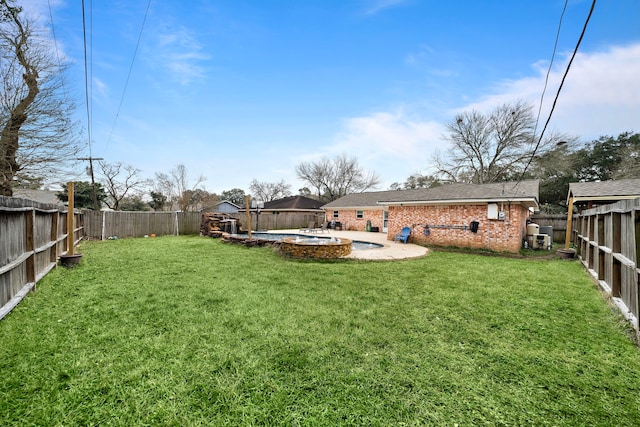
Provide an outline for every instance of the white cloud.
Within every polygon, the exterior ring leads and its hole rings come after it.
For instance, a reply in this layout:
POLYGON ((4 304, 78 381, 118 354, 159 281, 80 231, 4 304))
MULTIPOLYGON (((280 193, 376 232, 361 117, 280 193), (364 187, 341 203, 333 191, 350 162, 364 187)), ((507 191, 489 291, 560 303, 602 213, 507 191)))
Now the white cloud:
POLYGON ((167 29, 157 35, 157 49, 156 49, 160 64, 169 70, 174 79, 178 81, 183 85, 205 77, 205 67, 200 63, 209 59, 209 55, 202 53, 203 47, 192 32, 185 27, 181 26, 180 27, 167 29))
MULTIPOLYGON (((603 51, 581 53, 575 58, 558 100, 548 131, 558 131, 581 137, 585 142, 604 135, 615 135, 627 131, 640 131, 637 127, 640 114, 640 79, 636 78, 640 71, 640 43, 613 47, 603 51)), ((403 182, 408 176, 417 171, 427 173, 433 156, 437 151, 445 151, 447 147, 442 136, 445 132, 443 122, 423 119, 410 114, 404 108, 389 112, 383 111, 364 116, 346 119, 343 128, 336 136, 332 145, 327 148, 325 155, 346 153, 357 157, 363 166, 379 174, 387 186, 394 181, 403 182)), ((487 112, 504 103, 511 103, 518 100, 530 101, 537 112, 548 66, 540 62, 533 65, 534 75, 515 80, 506 80, 496 85, 490 95, 444 114, 453 117, 456 112, 474 109, 487 112)), ((565 54, 551 72, 540 119, 539 131, 545 123, 570 55, 565 54)))
POLYGON ((50 19, 50 9, 54 9, 58 7, 63 6, 65 2, 62 0, 31 0, 27 2, 20 2, 19 6, 20 5, 25 13, 32 17, 35 17, 39 19, 44 19, 47 23, 50 19))
POLYGON ((375 0, 368 8, 365 13, 368 15, 373 15, 385 9, 397 6, 405 2, 405 0, 375 0))
POLYGON ((108 93, 109 91, 107 85, 103 80, 99 78, 94 76, 93 78, 93 82, 92 87, 93 95, 98 97, 100 99, 104 99, 108 97, 108 93))
MULTIPOLYGON (((625 131, 638 131, 638 117, 640 117, 640 80, 637 76, 640 72, 640 43, 623 46, 615 46, 603 51, 580 53, 576 56, 567 76, 556 105, 549 128, 581 137, 586 140, 594 139, 602 135, 616 135, 625 131)), ((539 63, 533 66, 536 74, 530 77, 502 82, 494 89, 494 93, 461 108, 457 111, 473 109, 486 112, 498 105, 520 99, 530 101, 538 109, 547 69, 539 63)), ((563 61, 551 71, 545 96, 539 126, 542 127, 548 116, 569 59, 569 54, 565 54, 563 61)))
POLYGON ((335 143, 327 148, 327 156, 344 153, 357 157, 364 168, 376 172, 383 180, 385 188, 394 181, 403 182, 408 176, 417 171, 423 170, 429 166, 430 158, 442 142, 443 127, 440 123, 409 117, 402 108, 394 112, 378 112, 366 116, 347 119, 344 124, 344 128, 335 138, 335 143))

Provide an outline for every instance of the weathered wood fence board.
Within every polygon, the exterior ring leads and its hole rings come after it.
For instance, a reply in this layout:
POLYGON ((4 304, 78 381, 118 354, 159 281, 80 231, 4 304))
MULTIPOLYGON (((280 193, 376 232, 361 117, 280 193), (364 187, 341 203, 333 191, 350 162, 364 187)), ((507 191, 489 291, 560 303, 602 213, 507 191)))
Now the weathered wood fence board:
POLYGON ((580 215, 574 217, 572 232, 572 241, 577 248, 581 259, 584 265, 599 282, 602 288, 609 293, 616 303, 637 329, 640 316, 640 293, 638 287, 640 279, 640 270, 638 266, 638 257, 640 253, 640 198, 632 200, 628 200, 583 211, 580 215))
MULTIPOLYGON (((44 204, 24 199, 0 196, 0 319, 7 315, 29 291, 33 289, 38 281, 57 265, 58 256, 66 254, 68 234, 66 228, 67 212, 65 206, 44 204)), ((76 244, 82 237, 82 214, 77 212, 75 216, 76 229, 70 234, 76 244)))
MULTIPOLYGON (((199 234, 202 217, 202 213, 196 212, 139 212, 117 211, 94 211, 86 210, 84 214, 84 229, 86 238, 102 240, 115 236, 119 238, 140 237, 153 234, 157 236, 170 235, 188 235, 199 234)), ((252 230, 296 229, 308 227, 310 223, 322 223, 324 214, 295 212, 262 213, 257 216, 254 210, 251 214, 252 230)), ((227 214, 238 220, 241 225, 246 223, 246 213, 227 214)))
MULTIPOLYGON (((275 230, 294 229, 307 228, 310 223, 316 223, 319 227, 324 221, 324 213, 292 211, 280 211, 276 213, 267 211, 262 213, 258 216, 254 210, 251 214, 252 230, 275 230)), ((237 217, 242 224, 246 223, 246 214, 241 212, 237 217)))
POLYGON ((93 239, 106 239, 113 236, 120 238, 137 237, 154 234, 158 236, 169 235, 184 235, 199 234, 202 214, 197 212, 140 212, 118 211, 92 211, 86 210, 84 214, 84 230, 87 237, 93 239))

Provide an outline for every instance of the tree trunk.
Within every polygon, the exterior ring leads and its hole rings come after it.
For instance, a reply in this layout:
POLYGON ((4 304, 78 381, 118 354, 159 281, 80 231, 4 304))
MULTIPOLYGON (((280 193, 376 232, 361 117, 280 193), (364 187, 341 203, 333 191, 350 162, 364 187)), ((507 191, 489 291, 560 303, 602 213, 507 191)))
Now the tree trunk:
POLYGON ((39 92, 37 69, 26 54, 30 35, 25 30, 15 10, 7 16, 13 20, 18 32, 17 36, 12 41, 12 45, 15 50, 16 59, 24 69, 23 79, 28 89, 27 95, 20 101, 10 113, 10 117, 0 133, 0 194, 6 196, 13 196, 11 184, 20 167, 17 161, 17 153, 19 146, 19 135, 20 129, 27 119, 27 111, 39 92))
POLYGON ((7 196, 12 196, 13 194, 11 185, 13 178, 19 169, 16 159, 16 154, 19 146, 18 141, 19 130, 26 119, 26 115, 12 112, 11 116, 0 134, 0 195, 7 196))

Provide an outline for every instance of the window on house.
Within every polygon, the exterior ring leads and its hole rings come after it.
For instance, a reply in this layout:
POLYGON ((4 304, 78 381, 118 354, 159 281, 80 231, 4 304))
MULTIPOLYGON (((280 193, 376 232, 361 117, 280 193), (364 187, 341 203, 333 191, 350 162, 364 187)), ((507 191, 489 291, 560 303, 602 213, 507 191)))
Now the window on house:
POLYGON ((358 219, 362 219, 364 218, 364 214, 362 210, 357 210, 356 213, 356 218, 358 219))
POLYGON ((335 210, 333 212, 333 218, 339 218, 339 211, 335 210))

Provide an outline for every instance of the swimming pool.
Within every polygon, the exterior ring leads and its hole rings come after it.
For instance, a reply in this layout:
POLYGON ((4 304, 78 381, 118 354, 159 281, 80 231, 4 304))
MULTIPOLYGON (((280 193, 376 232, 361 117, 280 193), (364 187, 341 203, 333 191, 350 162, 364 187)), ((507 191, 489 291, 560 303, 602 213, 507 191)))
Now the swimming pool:
MULTIPOLYGON (((307 239, 329 240, 332 237, 316 236, 311 236, 307 234, 279 233, 273 233, 253 232, 252 237, 254 238, 273 241, 280 241, 285 238, 290 237, 294 237, 298 236, 302 238, 307 239)), ((375 243, 362 241, 352 240, 352 250, 365 250, 378 249, 384 247, 382 244, 375 243)), ((237 234, 238 236, 242 236, 247 234, 237 234)))

